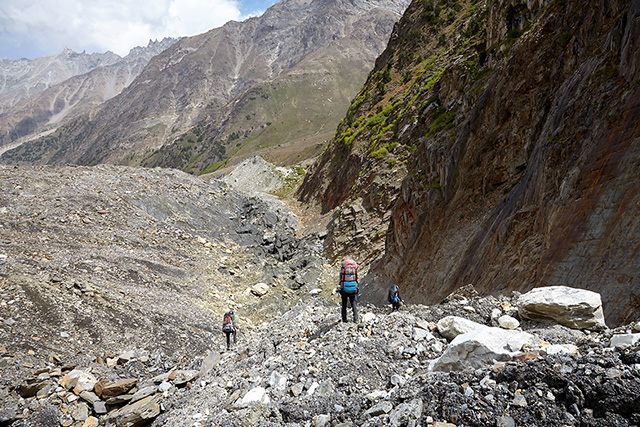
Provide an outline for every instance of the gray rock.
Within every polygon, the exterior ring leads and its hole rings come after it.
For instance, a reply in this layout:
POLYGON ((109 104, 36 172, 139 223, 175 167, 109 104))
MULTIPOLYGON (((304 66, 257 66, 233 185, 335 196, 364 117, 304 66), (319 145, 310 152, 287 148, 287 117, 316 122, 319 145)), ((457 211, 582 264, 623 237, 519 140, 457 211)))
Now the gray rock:
POLYGON ((479 368, 495 360, 502 361, 509 360, 526 344, 534 343, 534 337, 527 333, 502 329, 500 328, 482 327, 468 333, 457 336, 449 345, 441 357, 432 362, 430 368, 436 371, 462 370, 468 368, 479 368))
POLYGON ((199 374, 199 377, 202 378, 220 361, 220 357, 219 353, 215 351, 211 351, 203 361, 199 374))
POLYGON ((106 400, 106 404, 110 406, 119 406, 124 404, 129 403, 133 395, 129 394, 123 394, 121 395, 115 396, 110 398, 106 400))
POLYGON ((326 427, 330 426, 331 420, 331 415, 321 414, 316 416, 312 420, 314 427, 326 427))
POLYGON ((377 317, 374 313, 370 312, 366 312, 360 317, 362 318, 362 322, 367 323, 372 323, 377 317))
POLYGON ((434 340, 436 338, 429 331, 419 327, 414 327, 413 330, 412 339, 416 341, 421 341, 426 339, 428 341, 434 340))
POLYGON ((291 386, 290 390, 292 395, 295 397, 297 397, 301 395, 304 390, 304 383, 300 382, 291 386))
POLYGON ((409 402, 398 405, 389 415, 389 426, 395 426, 406 425, 410 423, 414 425, 420 420, 423 410, 423 403, 421 399, 414 399, 409 402))
POLYGON ((251 292, 255 295, 261 297, 267 294, 269 289, 269 286, 265 283, 258 283, 251 287, 251 292))
POLYGON ((313 381, 309 387, 307 389, 307 395, 310 396, 314 394, 316 390, 319 386, 319 384, 317 381, 313 381))
POLYGON ((153 386, 148 386, 143 388, 142 388, 133 394, 131 398, 130 403, 133 403, 143 399, 156 393, 157 389, 157 387, 153 386))
POLYGON ((634 345, 640 341, 640 332, 635 334, 619 334, 613 335, 610 341, 610 347, 613 347, 619 350, 625 349, 630 347, 634 345))
POLYGON ((125 406, 112 412, 107 416, 105 421, 113 423, 118 427, 139 426, 149 422, 160 414, 160 403, 162 400, 162 394, 155 394, 157 395, 147 397, 137 402, 125 406))
POLYGON ((238 408, 243 408, 256 405, 263 404, 267 404, 270 402, 270 398, 265 388, 258 386, 248 391, 245 395, 235 406, 238 408))
POLYGON ((167 392, 173 388, 173 384, 167 381, 163 381, 158 387, 158 391, 161 393, 163 393, 167 392))
POLYGON ((602 302, 599 294, 591 291, 563 286, 551 286, 547 287, 536 288, 520 296, 517 303, 519 316, 524 319, 553 321, 571 328, 599 330, 606 328, 602 307, 602 302))
POLYGON ((287 376, 279 373, 280 372, 274 371, 273 371, 270 376, 269 383, 270 386, 275 389, 280 391, 284 391, 286 389, 288 382, 287 376))
POLYGON ((390 381, 393 386, 396 386, 404 384, 406 381, 404 377, 400 375, 396 374, 395 374, 391 377, 390 381))
POLYGON ((124 352, 118 356, 118 362, 121 364, 125 364, 135 358, 135 352, 134 350, 130 350, 125 352, 124 352))
POLYGON ((334 391, 334 386, 332 381, 330 380, 326 380, 321 382, 320 382, 316 390, 316 394, 320 396, 326 396, 332 394, 334 391))
POLYGON ((384 401, 377 404, 365 412, 365 415, 371 417, 375 417, 380 415, 387 414, 393 409, 393 405, 389 402, 388 401, 384 401))
POLYGON ((498 323, 500 326, 502 328, 510 330, 517 329, 520 325, 519 321, 511 316, 507 315, 503 315, 498 319, 498 323))
POLYGON ((485 328, 486 326, 458 316, 448 316, 437 322, 437 330, 441 335, 451 341, 459 335, 467 333, 479 328, 485 328))
POLYGON ((176 387, 180 387, 185 385, 187 383, 193 381, 196 377, 200 371, 194 370, 178 370, 173 381, 173 382, 176 387))
POLYGON ((101 415, 108 413, 105 402, 101 401, 98 401, 93 403, 93 409, 96 414, 101 415))
POLYGON ((96 384, 96 393, 104 399, 121 395, 126 393, 136 385, 138 381, 136 378, 128 378, 104 385, 105 386, 98 387, 96 384))
POLYGON ((94 393, 89 391, 84 391, 79 394, 79 397, 91 404, 93 404, 101 399, 94 393))
POLYGON ((33 382, 28 382, 21 385, 19 390, 21 397, 27 398, 35 396, 38 392, 40 390, 46 387, 50 383, 47 381, 31 381, 33 382))
POLYGON ((516 426, 515 421, 511 416, 505 415, 501 415, 496 421, 496 426, 499 427, 514 427, 516 426))
POLYGON ((21 413, 20 409, 16 403, 9 403, 3 402, 4 404, 0 406, 0 424, 5 425, 10 425, 21 413))
POLYGON ((72 417, 77 421, 85 421, 89 416, 89 409, 86 403, 82 402, 74 406, 71 412, 72 417))

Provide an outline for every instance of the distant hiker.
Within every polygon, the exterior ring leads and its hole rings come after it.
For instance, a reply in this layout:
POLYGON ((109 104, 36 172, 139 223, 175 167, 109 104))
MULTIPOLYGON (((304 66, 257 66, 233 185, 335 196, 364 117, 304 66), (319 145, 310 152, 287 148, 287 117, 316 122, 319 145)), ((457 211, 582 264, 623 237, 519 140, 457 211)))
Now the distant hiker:
POLYGON ((341 313, 343 322, 347 322, 347 301, 351 306, 353 313, 354 322, 358 323, 358 314, 356 304, 356 298, 359 291, 357 275, 357 263, 353 260, 349 258, 344 258, 340 271, 339 284, 337 290, 341 295, 342 308, 341 313))
POLYGON ((399 293, 399 289, 397 285, 393 284, 390 288, 388 294, 388 300, 392 305, 392 311, 396 311, 400 308, 400 304, 402 300, 399 293))
POLYGON ((228 311, 230 312, 225 313, 223 319, 222 331, 226 334, 227 349, 230 349, 231 345, 230 338, 233 333, 233 343, 236 344, 236 332, 237 330, 236 326, 235 317, 233 311, 228 311))

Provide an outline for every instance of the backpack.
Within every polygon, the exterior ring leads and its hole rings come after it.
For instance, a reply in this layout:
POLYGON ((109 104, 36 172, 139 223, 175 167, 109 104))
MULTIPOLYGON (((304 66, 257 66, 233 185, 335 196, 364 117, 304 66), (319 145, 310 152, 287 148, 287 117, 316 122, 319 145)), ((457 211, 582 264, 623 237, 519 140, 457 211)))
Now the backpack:
POLYGON ((348 259, 343 262, 341 277, 342 285, 342 291, 349 293, 355 293, 357 290, 357 266, 356 262, 350 259, 348 259))
POLYGON ((400 298, 398 286, 393 284, 389 290, 388 299, 389 302, 394 304, 400 302, 400 298))
POLYGON ((227 312, 224 316, 223 320, 222 331, 225 332, 233 332, 234 329, 233 324, 233 316, 232 312, 227 312))

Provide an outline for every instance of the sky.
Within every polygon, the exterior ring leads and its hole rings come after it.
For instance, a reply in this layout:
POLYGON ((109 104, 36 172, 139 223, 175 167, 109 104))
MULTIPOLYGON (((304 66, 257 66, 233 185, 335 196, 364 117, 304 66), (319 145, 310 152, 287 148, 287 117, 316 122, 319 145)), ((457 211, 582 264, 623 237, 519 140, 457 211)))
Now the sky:
POLYGON ((33 58, 58 54, 65 48, 78 52, 90 53, 111 51, 124 57, 132 47, 146 46, 150 40, 160 40, 165 37, 193 36, 223 25, 230 20, 241 21, 253 16, 258 16, 279 0, 82 0, 0 0, 0 59, 33 58))

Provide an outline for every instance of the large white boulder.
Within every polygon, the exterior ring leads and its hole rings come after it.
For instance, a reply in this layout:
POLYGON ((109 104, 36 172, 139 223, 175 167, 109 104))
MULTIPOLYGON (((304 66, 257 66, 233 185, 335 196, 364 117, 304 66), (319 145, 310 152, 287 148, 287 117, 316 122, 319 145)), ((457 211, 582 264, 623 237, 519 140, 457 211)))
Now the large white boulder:
POLYGON ((459 335, 467 333, 479 328, 486 328, 486 326, 458 316, 447 316, 439 321, 437 324, 437 329, 440 334, 448 340, 452 340, 459 335))
POLYGON ((509 361, 520 351, 525 344, 535 344, 535 336, 524 332, 484 326, 465 334, 458 335, 449 345, 441 357, 432 362, 431 369, 435 371, 442 371, 463 370, 469 368, 479 368, 496 361, 509 361))
POLYGON ((563 286, 552 286, 536 288, 522 295, 517 302, 518 312, 522 319, 541 320, 552 321, 571 328, 597 330, 606 328, 602 307, 602 302, 599 294, 591 291, 563 286))

